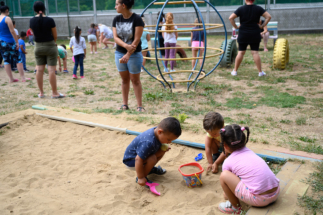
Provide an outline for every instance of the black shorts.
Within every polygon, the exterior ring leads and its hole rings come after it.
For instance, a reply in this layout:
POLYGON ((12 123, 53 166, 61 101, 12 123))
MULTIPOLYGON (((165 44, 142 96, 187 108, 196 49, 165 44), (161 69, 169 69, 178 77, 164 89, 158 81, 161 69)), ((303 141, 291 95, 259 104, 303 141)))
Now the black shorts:
POLYGON ((259 49, 259 47, 260 43, 239 43, 239 51, 246 51, 246 50, 248 46, 249 45, 250 45, 250 49, 253 51, 258 51, 259 49))

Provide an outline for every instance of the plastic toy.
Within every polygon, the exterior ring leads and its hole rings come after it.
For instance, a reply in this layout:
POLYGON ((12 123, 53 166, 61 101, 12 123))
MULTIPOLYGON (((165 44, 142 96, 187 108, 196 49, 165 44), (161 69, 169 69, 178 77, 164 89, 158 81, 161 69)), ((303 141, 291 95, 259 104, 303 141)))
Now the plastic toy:
POLYGON ((158 191, 157 193, 156 186, 160 185, 157 183, 152 183, 146 182, 146 184, 150 189, 151 192, 159 196, 160 196, 160 194, 158 191))
POLYGON ((197 187, 197 186, 201 186, 203 184, 201 180, 202 174, 204 170, 202 166, 199 163, 195 162, 191 162, 193 163, 184 164, 179 167, 179 171, 182 175, 184 180, 185 180, 186 185, 190 188, 197 187), (186 174, 181 171, 181 168, 185 166, 193 166, 198 167, 200 171, 199 171, 195 173, 190 174, 186 174))
POLYGON ((199 161, 199 160, 203 159, 203 155, 204 154, 200 153, 195 157, 195 161, 199 161))

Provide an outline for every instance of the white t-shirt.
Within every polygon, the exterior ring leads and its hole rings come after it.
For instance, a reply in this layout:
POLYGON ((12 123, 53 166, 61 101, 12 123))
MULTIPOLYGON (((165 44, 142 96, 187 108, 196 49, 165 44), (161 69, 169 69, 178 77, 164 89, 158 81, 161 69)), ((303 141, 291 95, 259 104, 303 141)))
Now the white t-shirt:
MULTIPOLYGON (((170 33, 166 32, 163 32, 164 40, 164 44, 167 43, 176 43, 177 41, 175 32, 170 33)), ((166 28, 166 27, 164 24, 162 27, 162 30, 165 30, 166 28)), ((177 26, 174 26, 175 30, 177 30, 177 26)))
POLYGON ((73 55, 76 56, 74 55, 84 54, 84 49, 86 49, 86 43, 84 38, 82 37, 81 36, 78 45, 77 43, 74 35, 70 40, 70 47, 74 46, 73 47, 73 55))
POLYGON ((100 25, 102 26, 99 26, 99 30, 101 34, 103 31, 103 34, 106 38, 111 39, 109 38, 113 38, 113 34, 112 30, 108 27, 104 25, 100 25))
POLYGON ((15 32, 18 37, 19 35, 18 30, 16 29, 14 29, 15 32))

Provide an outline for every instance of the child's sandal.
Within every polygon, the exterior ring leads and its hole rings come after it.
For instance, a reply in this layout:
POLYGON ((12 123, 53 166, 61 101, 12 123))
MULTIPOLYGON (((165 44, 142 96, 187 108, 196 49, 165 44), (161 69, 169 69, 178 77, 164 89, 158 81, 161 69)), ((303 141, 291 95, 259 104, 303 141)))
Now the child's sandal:
POLYGON ((151 171, 150 171, 148 175, 153 174, 162 175, 166 173, 166 170, 164 169, 160 166, 156 167, 153 167, 151 171))
POLYGON ((128 105, 120 105, 122 106, 118 109, 121 110, 129 110, 129 109, 128 105))
POLYGON ((145 112, 145 109, 142 107, 137 107, 137 111, 140 112, 145 112))

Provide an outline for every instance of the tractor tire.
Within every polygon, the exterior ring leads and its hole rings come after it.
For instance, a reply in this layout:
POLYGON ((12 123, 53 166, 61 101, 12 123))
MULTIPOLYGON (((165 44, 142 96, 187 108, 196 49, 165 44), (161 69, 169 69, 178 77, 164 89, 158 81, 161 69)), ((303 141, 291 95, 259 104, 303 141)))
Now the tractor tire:
POLYGON ((187 58, 186 51, 185 53, 184 49, 180 48, 181 46, 180 45, 176 45, 176 55, 177 53, 180 57, 181 58, 187 58))
MULTIPOLYGON (((223 57, 222 61, 220 62, 220 66, 223 67, 227 67, 231 66, 234 62, 237 55, 238 50, 237 49, 236 40, 228 39, 227 42, 226 50, 223 57)), ((224 50, 224 46, 225 42, 224 40, 221 45, 221 49, 224 50)), ((220 60, 222 56, 221 54, 220 58, 220 60)))
POLYGON ((276 42, 274 47, 273 58, 273 68, 276 69, 284 70, 285 69, 287 64, 289 61, 289 47, 288 40, 283 38, 279 38, 276 42))

